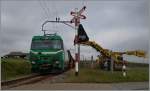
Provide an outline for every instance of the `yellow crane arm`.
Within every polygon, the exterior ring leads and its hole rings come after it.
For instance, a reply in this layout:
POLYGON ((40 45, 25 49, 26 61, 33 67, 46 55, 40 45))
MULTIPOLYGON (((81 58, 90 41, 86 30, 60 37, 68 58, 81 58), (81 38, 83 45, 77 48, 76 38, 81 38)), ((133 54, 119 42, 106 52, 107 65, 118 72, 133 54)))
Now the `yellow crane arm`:
POLYGON ((120 55, 126 54, 127 55, 133 55, 139 57, 144 57, 145 58, 146 57, 146 53, 144 51, 140 50, 135 50, 137 51, 132 51, 120 52, 113 52, 113 54, 120 55))
POLYGON ((146 57, 146 53, 143 51, 139 50, 133 51, 119 52, 113 52, 108 49, 105 49, 98 44, 94 41, 88 41, 84 42, 80 42, 79 44, 87 45, 90 46, 95 49, 102 54, 102 56, 109 58, 112 57, 114 61, 117 61, 118 62, 117 56, 122 56, 124 54, 128 55, 132 55, 140 57, 146 57))
MULTIPOLYGON (((85 42, 81 42, 79 43, 85 45, 90 46, 96 50, 101 53, 102 57, 105 57, 110 59, 111 58, 116 62, 118 62, 118 60, 116 56, 117 55, 112 54, 114 53, 108 49, 105 49, 98 44, 94 41, 89 41, 85 42)), ((99 58, 100 60, 100 57, 99 58)))
POLYGON ((132 55, 140 57, 146 57, 146 53, 145 52, 141 50, 136 50, 138 51, 127 51, 126 54, 128 55, 132 55))
POLYGON ((92 47, 102 54, 102 55, 106 57, 110 57, 111 56, 110 52, 102 47, 94 41, 88 41, 86 42, 80 42, 80 44, 87 45, 92 47))

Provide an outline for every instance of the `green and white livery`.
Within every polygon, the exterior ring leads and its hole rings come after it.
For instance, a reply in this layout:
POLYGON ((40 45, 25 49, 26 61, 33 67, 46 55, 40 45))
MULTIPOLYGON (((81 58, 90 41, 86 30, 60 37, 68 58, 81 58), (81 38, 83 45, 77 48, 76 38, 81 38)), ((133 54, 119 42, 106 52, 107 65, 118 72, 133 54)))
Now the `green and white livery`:
POLYGON ((65 56, 64 51, 63 41, 61 37, 59 35, 55 34, 47 34, 43 36, 34 36, 32 39, 31 47, 30 52, 30 60, 32 64, 32 71, 35 72, 59 72, 57 71, 61 72, 64 71, 64 59, 65 61, 64 56, 65 56))

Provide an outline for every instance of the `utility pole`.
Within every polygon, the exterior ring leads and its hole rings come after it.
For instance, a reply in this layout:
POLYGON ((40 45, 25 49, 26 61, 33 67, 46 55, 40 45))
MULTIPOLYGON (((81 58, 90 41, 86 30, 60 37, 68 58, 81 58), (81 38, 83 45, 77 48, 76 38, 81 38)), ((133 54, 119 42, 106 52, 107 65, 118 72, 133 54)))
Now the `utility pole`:
POLYGON ((80 44, 78 44, 78 27, 80 23, 80 19, 85 19, 87 18, 83 15, 81 15, 85 9, 87 7, 84 6, 81 10, 78 11, 77 7, 76 9, 75 7, 75 12, 73 12, 69 13, 73 16, 75 17, 71 20, 71 23, 75 23, 75 51, 76 49, 75 54, 75 61, 76 59, 75 64, 75 76, 78 76, 79 72, 79 68, 80 54, 80 44))
POLYGON ((85 6, 80 10, 78 11, 77 7, 76 9, 75 7, 75 12, 71 12, 71 15, 75 17, 71 20, 71 23, 75 23, 75 61, 76 59, 75 64, 75 76, 78 76, 79 72, 79 68, 78 64, 79 66, 80 56, 80 44, 78 44, 78 27, 80 23, 80 19, 85 19, 87 18, 83 15, 81 15, 85 9, 86 7, 85 6))

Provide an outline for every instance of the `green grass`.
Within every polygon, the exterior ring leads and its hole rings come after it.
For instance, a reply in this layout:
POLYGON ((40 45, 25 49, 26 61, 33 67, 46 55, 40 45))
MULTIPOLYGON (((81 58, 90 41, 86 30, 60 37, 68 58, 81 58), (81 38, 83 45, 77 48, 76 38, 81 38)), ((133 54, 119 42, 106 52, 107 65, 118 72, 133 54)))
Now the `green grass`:
POLYGON ((129 82, 144 81, 149 81, 149 68, 147 67, 136 67, 128 69, 127 74, 127 76, 125 77, 122 76, 122 72, 120 71, 114 71, 113 73, 108 71, 101 70, 97 68, 93 69, 87 68, 80 68, 80 71, 78 77, 75 76, 74 71, 75 70, 72 70, 68 72, 67 71, 67 76, 64 80, 66 81, 64 82, 82 83, 105 83, 120 82, 129 82))
POLYGON ((1 62, 1 80, 8 80, 15 79, 15 78, 30 74, 31 72, 31 65, 29 61, 24 59, 18 58, 4 58, 6 59, 2 59, 1 62))

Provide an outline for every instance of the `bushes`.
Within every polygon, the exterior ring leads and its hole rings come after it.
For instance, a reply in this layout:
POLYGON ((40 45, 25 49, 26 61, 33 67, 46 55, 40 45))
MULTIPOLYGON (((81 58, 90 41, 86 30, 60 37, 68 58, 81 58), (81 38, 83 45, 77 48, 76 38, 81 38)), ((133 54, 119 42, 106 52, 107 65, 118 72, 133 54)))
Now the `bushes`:
POLYGON ((7 59, 2 59, 1 62, 1 79, 4 80, 8 80, 13 79, 20 76, 26 75, 31 73, 31 65, 29 61, 24 59, 18 58, 5 58, 7 59))

